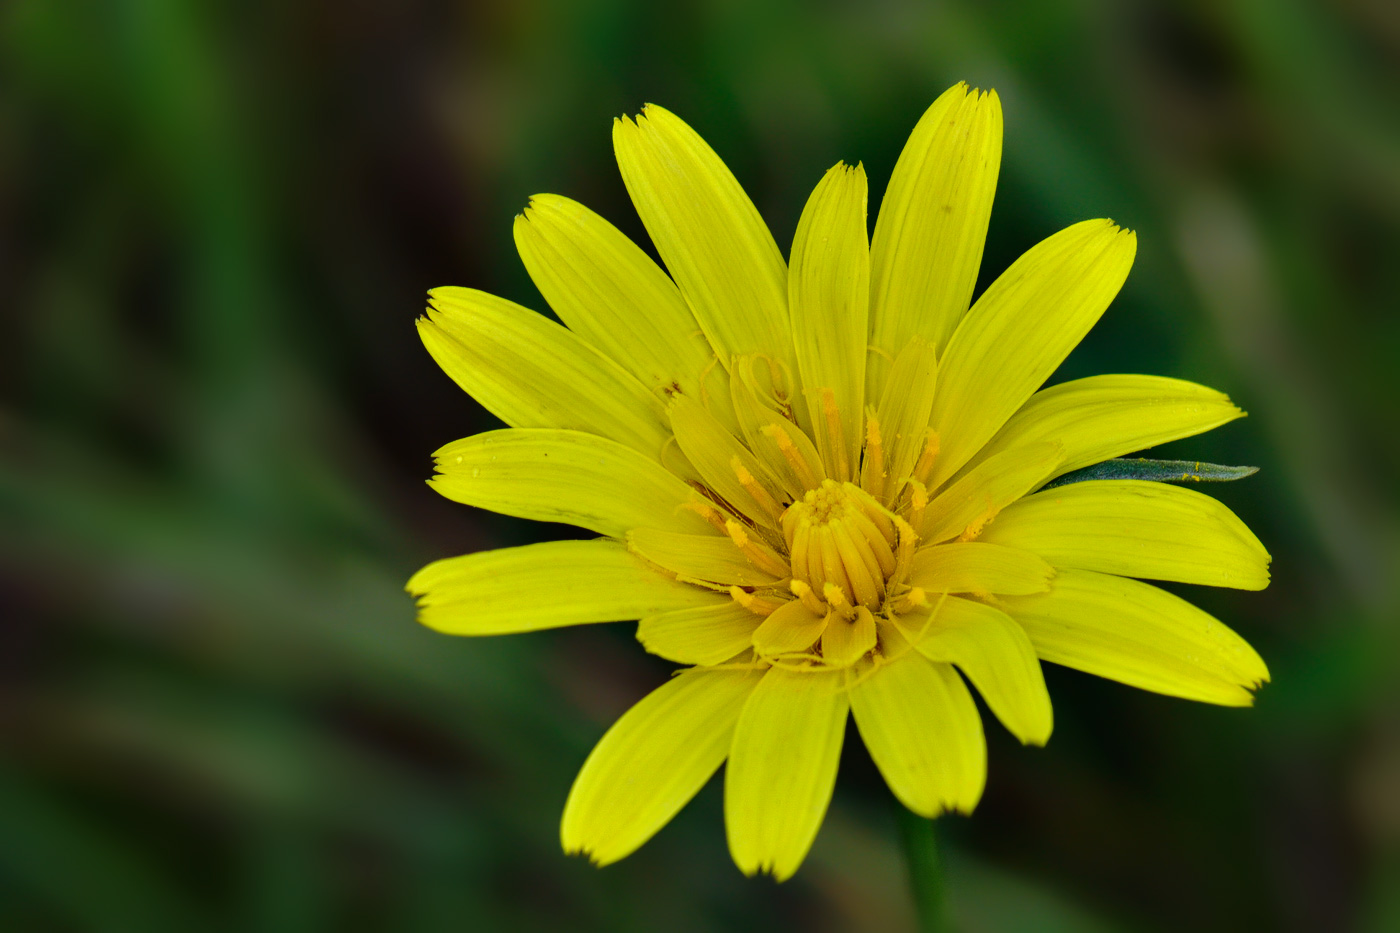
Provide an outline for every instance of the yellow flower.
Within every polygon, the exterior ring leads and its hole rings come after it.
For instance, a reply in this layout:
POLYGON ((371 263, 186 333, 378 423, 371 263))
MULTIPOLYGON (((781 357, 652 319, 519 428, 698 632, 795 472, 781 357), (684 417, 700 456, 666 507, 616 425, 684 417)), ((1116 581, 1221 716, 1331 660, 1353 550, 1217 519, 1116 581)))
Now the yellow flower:
POLYGON ((848 712, 893 793, 917 814, 972 810, 985 784, 983 727, 964 677, 1022 743, 1045 744, 1053 721, 1039 661, 1051 661, 1160 693, 1225 705, 1248 705, 1268 669, 1232 630, 1180 598, 1131 577, 1253 589, 1267 586, 1269 554, 1224 505, 1191 490, 1136 480, 1089 481, 1037 492, 1050 479, 1091 464, 1214 428, 1244 414, 1221 393, 1188 382, 1140 375, 1093 376, 1036 391, 1105 310, 1130 271, 1136 237, 1105 219, 1077 223, 1028 250, 970 306, 999 168, 1002 120, 998 96, 957 86, 937 98, 902 151, 869 241, 864 168, 835 165, 807 201, 787 264, 756 209, 716 154, 680 119, 656 105, 614 124, 615 150, 628 191, 670 275, 605 220, 563 196, 537 195, 514 225, 517 249, 542 295, 564 324, 471 288, 438 288, 418 329, 428 350, 455 382, 511 427, 462 439, 438 450, 434 489, 459 502, 525 518, 574 524, 603 536, 510 548, 435 561, 409 581, 424 624, 450 634, 489 635, 639 618, 638 637, 647 650, 688 667, 628 711, 599 742, 576 779, 562 819, 562 845, 605 865, 631 853, 662 827, 725 762, 725 815, 731 853, 741 870, 790 877, 807 854, 831 798, 848 712))

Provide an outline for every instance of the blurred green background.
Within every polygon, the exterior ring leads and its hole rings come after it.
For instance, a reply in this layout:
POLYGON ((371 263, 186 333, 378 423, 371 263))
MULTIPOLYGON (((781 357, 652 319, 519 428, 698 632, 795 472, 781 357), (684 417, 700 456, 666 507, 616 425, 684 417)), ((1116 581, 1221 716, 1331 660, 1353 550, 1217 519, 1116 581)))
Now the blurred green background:
POLYGON ((543 308, 514 254, 509 223, 533 192, 577 197, 644 240, 611 158, 610 118, 653 100, 677 112, 709 139, 750 191, 785 250, 809 188, 838 158, 866 163, 874 208, 905 137, 928 102, 957 79, 999 90, 1006 112, 1005 156, 982 282, 1039 239, 1075 220, 1106 215, 1140 231, 1139 261, 1120 299, 1055 378, 1138 371, 1190 378, 1228 391, 1252 416, 1161 454, 1262 466, 1257 478, 1213 490, 1253 526, 1274 554, 1275 583, 1264 593, 1188 592, 1257 645, 1275 674, 1253 711, 1195 706, 1051 668, 1058 729, 1048 749, 1025 749, 992 724, 988 794, 974 817, 943 819, 954 911, 962 931, 1400 930, 1400 8, 1388 0, 866 2, 311 2, 150 0, 12 0, 0 7, 0 774, 0 929, 21 931, 894 930, 912 923, 892 808, 859 742, 849 743, 833 809, 806 867, 787 885, 743 879, 727 858, 716 785, 632 859, 602 871, 559 853, 556 823, 573 774, 609 722, 668 673, 620 624, 493 640, 450 639, 418 628, 402 582, 428 559, 565 533, 452 505, 424 486, 435 447, 494 423, 432 364, 412 328, 429 286, 467 284, 543 308))

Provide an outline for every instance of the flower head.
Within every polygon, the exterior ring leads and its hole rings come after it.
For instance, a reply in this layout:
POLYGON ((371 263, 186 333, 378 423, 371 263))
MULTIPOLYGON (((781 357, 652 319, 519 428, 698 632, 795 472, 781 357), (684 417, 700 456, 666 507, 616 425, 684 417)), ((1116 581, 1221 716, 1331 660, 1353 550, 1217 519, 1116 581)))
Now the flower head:
POLYGON ((731 852, 741 870, 790 877, 809 850, 832 794, 848 713, 894 794, 918 814, 973 810, 982 792, 987 762, 982 727, 967 682, 1021 742, 1046 743, 1053 720, 1039 661, 1055 662, 1163 694, 1243 706, 1269 674, 1256 652, 1224 625, 1178 597, 1131 577, 1257 589, 1267 585, 1268 554, 1241 521, 1217 501, 1187 489, 1134 480, 1101 480, 1036 491, 1068 471, 1219 426, 1243 414, 1221 393, 1184 381, 1133 375, 1088 377, 1036 391, 1117 295, 1135 257, 1135 236, 1104 219, 1081 222, 1032 247, 971 304, 1000 161, 1001 113, 997 96, 958 86, 941 95, 918 123, 896 167, 869 240, 864 169, 838 164, 821 179, 803 211, 787 263, 748 197, 714 152, 680 119, 655 105, 614 125, 614 143, 626 186, 670 275, 605 220, 562 196, 537 195, 516 222, 515 240, 529 273, 562 323, 470 288, 435 289, 419 333, 448 375, 511 427, 459 440, 438 451, 434 489, 460 502, 526 518, 575 524, 603 537, 498 550, 433 562, 410 580, 423 623, 447 633, 485 635, 635 618, 646 649, 688 667, 628 711, 599 742, 577 778, 563 815, 563 846, 605 864, 628 855, 665 824, 725 762, 725 813, 731 852))

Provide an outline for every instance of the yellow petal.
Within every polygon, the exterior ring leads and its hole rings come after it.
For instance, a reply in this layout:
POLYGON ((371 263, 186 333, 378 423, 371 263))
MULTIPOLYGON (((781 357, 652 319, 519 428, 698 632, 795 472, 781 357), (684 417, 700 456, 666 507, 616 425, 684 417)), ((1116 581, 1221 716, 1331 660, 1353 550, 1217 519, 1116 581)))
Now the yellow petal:
POLYGON ((754 672, 694 669, 679 674, 636 704, 609 729, 586 760, 570 792, 561 824, 561 840, 566 853, 583 852, 599 865, 612 863, 635 851, 672 818, 709 779, 728 755, 736 720, 759 678, 754 672))
POLYGON ((622 118, 614 121, 614 146, 622 177, 643 224, 703 330, 727 368, 735 355, 760 352, 792 365, 787 304, 786 266, 762 218, 726 166, 698 134, 671 112, 649 103, 635 122, 622 118))
POLYGON ((713 665, 729 660, 750 647, 752 635, 761 620, 757 615, 731 600, 725 604, 673 611, 645 617, 638 622, 637 638, 649 652, 682 664, 713 665))
POLYGON ((513 427, 573 429, 597 434, 627 445, 656 460, 669 437, 661 402, 630 374, 563 327, 526 308, 477 290, 447 287, 433 290, 427 317, 417 319, 419 334, 428 350, 445 372, 488 410, 513 427))
POLYGON ((684 396, 672 399, 669 409, 670 422, 678 446, 703 479, 706 485, 753 520, 770 528, 777 528, 777 495, 782 490, 779 482, 713 415, 696 402, 684 396), (747 486, 735 465, 751 480, 747 486))
POLYGON ((1036 392, 961 472, 999 452, 1029 443, 1052 440, 1065 446, 1065 458, 1053 475, 1059 475, 1116 457, 1203 432, 1245 415, 1224 393, 1187 381, 1147 375, 1097 375, 1064 383, 1036 392))
POLYGON ((876 414, 879 429, 885 449, 887 482, 882 484, 886 502, 891 502, 910 475, 927 442, 930 413, 934 405, 937 369, 937 357, 933 345, 917 334, 900 351, 889 374, 876 414))
POLYGON ((509 429, 484 433, 450 443, 434 453, 438 474, 429 483, 448 499, 506 514, 541 521, 565 522, 619 538, 629 529, 643 526, 684 533, 716 532, 698 512, 681 507, 686 503, 699 503, 700 495, 670 472, 633 449, 593 434, 555 429, 509 429))
POLYGON ((822 634, 827 624, 827 617, 811 612, 800 600, 793 599, 768 615, 752 634, 752 644, 761 656, 768 657, 807 652, 822 634))
POLYGON ((961 535, 972 537, 1003 508, 1042 482, 1056 466, 1062 455, 1058 444, 1044 442, 1006 451, 985 461, 938 495, 929 505, 920 534, 925 543, 937 543, 961 535))
POLYGON ((793 338, 810 420, 821 457, 839 482, 853 479, 862 440, 870 258, 866 222, 867 182, 863 167, 839 163, 827 173, 812 194, 799 221, 792 249, 788 288, 793 338))
POLYGON ((1136 247, 1136 236, 1103 219, 1079 223, 1049 237, 1023 255, 985 291, 957 328, 941 360, 940 387, 931 422, 943 441, 929 484, 933 488, 952 475, 986 443, 1045 380, 1092 327, 1118 292, 1132 265, 1136 247))
POLYGON ((729 425, 727 377, 675 284, 647 254, 609 222, 577 202, 551 193, 532 196, 529 206, 515 219, 515 243, 529 274, 552 309, 571 330, 625 368, 654 393, 666 396, 679 392, 709 403, 719 419, 729 425))
POLYGON ((728 536, 682 534, 639 527, 627 533, 628 548, 647 560, 688 580, 701 580, 726 586, 764 586, 777 582, 778 578, 755 567, 728 536))
POLYGON ((892 792, 906 807, 928 818, 949 810, 970 813, 980 799, 986 778, 986 747, 980 718, 967 687, 951 665, 933 662, 912 650, 862 676, 858 667, 850 689, 852 710, 863 741, 892 792))
POLYGON ((1244 706, 1252 704, 1251 690, 1269 678, 1265 664, 1245 641, 1216 619, 1174 595, 1135 580, 1080 570, 1061 570, 1047 594, 1005 597, 1001 600, 1004 610, 1024 627, 1040 658, 1154 692, 1223 705, 1244 706))
POLYGON ((871 344, 886 355, 871 353, 868 397, 879 398, 889 363, 915 334, 923 336, 940 354, 969 305, 979 269, 1000 164, 1002 135, 1002 110, 996 92, 978 93, 961 83, 940 96, 920 119, 899 157, 881 205, 872 242, 871 344))
POLYGON ((979 542, 946 544, 922 549, 915 554, 909 582, 928 593, 1027 594, 1047 591, 1054 571, 1050 564, 1029 550, 979 542))
POLYGON ((980 540, 1033 550, 1054 565, 1135 577, 1255 590, 1266 588, 1269 581, 1269 554, 1248 527, 1223 504, 1198 492, 1161 483, 1130 480, 1082 482, 1047 490, 1012 503, 989 525, 980 540))
POLYGON ((750 696, 738 720, 725 777, 725 818, 730 851, 735 862, 746 875, 769 872, 779 881, 789 878, 802 863, 816 835, 832 796, 849 707, 841 671, 793 671, 772 667, 750 696))
POLYGON ((588 623, 636 619, 665 611, 721 604, 729 598, 677 581, 654 570, 610 538, 581 541, 558 541, 494 550, 435 561, 414 574, 405 588, 418 599, 420 623, 448 634, 473 635, 506 634, 588 623))
POLYGON ((822 655, 825 662, 834 667, 844 667, 854 664, 876 646, 878 634, 874 616, 866 609, 861 606, 851 620, 833 616, 828 622, 822 634, 822 655))
POLYGON ((1023 744, 1045 745, 1054 726, 1051 702, 1034 648, 1024 630, 1008 615, 988 605, 955 597, 948 597, 939 603, 925 637, 917 643, 917 650, 930 660, 956 664, 974 685, 1000 720, 1023 744))

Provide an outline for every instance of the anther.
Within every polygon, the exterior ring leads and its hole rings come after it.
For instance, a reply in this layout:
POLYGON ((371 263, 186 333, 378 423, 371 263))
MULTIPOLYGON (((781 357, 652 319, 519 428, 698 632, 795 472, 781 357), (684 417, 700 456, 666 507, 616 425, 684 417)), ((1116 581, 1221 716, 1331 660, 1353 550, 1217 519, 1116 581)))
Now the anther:
POLYGON ((762 433, 774 441, 793 470, 804 489, 813 489, 820 485, 821 480, 781 425, 774 423, 762 427, 762 433))
POLYGON ((741 485, 762 509, 766 511, 775 522, 780 518, 782 510, 780 506, 744 465, 737 454, 731 458, 730 465, 741 485))
POLYGON ((898 539, 895 551, 896 567, 889 581, 889 585, 893 586, 903 581, 910 569, 916 542, 919 536, 909 524, 897 516, 894 520, 898 539))
POLYGON ((835 460, 837 475, 842 482, 851 479, 850 466, 841 423, 840 413, 833 390, 829 388, 821 389, 823 413, 826 421, 827 435, 835 460))
POLYGON ((913 478, 921 484, 926 483, 938 454, 940 447, 940 440, 937 432, 930 428, 927 433, 924 447, 913 470, 913 478))
POLYGON ((819 599, 810 585, 798 579, 792 579, 789 583, 789 589, 809 610, 818 615, 825 615, 828 611, 828 606, 819 599))
POLYGON ((867 606, 878 606, 884 594, 884 575, 875 556, 864 542, 864 536, 857 537, 851 534, 849 526, 845 523, 837 523, 830 526, 833 541, 849 582, 854 602, 867 606))
POLYGON ((909 481, 910 495, 908 522, 913 529, 917 532, 922 530, 924 513, 929 501, 926 487, 922 481, 916 478, 909 481))
POLYGON ((865 511, 853 514, 853 522, 878 562, 881 574, 886 577, 893 573, 895 568, 895 558, 890 542, 894 535, 893 523, 889 523, 889 535, 884 533, 865 511))
POLYGON ((786 603, 784 601, 761 597, 748 592, 737 586, 731 586, 728 593, 741 607, 762 617, 766 617, 786 603))
POLYGON ((680 508, 692 511, 698 514, 707 521, 721 531, 725 531, 725 519, 717 509, 707 503, 696 501, 690 501, 682 504, 680 508))
POLYGON ((724 523, 725 530, 738 548, 755 567, 781 579, 790 575, 790 566, 772 550, 760 542, 753 539, 739 522, 731 519, 724 523))
POLYGON ((967 525, 958 540, 964 542, 972 541, 980 535, 986 524, 996 516, 999 510, 995 506, 989 505, 986 511, 967 525))
POLYGON ((830 581, 823 585, 823 594, 832 611, 845 618, 849 618, 853 613, 853 609, 843 589, 830 581))
POLYGON ((862 464, 861 487, 877 499, 882 499, 884 491, 885 469, 882 440, 878 420, 875 415, 874 408, 870 407, 867 412, 864 460, 862 464))
POLYGON ((919 608, 927 608, 929 604, 925 590, 920 587, 913 587, 896 603, 896 611, 900 613, 907 613, 919 608))
POLYGON ((849 603, 854 589, 850 581, 836 541, 835 541, 832 527, 828 525, 815 529, 814 533, 818 545, 816 549, 820 554, 821 579, 838 587, 849 603))

